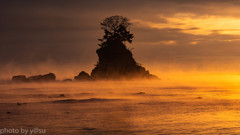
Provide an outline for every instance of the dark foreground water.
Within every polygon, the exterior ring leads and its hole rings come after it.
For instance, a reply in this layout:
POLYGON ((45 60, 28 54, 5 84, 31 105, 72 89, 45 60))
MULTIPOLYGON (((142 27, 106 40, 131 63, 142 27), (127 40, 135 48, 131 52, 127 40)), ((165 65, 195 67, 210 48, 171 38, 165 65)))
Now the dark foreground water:
POLYGON ((171 85, 173 84, 163 85, 161 82, 157 83, 135 83, 115 82, 107 83, 101 82, 84 83, 28 84, 0 84, 0 135, 13 134, 17 134, 35 135, 39 134, 46 135, 152 135, 175 134, 233 134, 240 134, 240 99, 240 90, 238 85, 210 85, 206 86, 198 85, 171 85))

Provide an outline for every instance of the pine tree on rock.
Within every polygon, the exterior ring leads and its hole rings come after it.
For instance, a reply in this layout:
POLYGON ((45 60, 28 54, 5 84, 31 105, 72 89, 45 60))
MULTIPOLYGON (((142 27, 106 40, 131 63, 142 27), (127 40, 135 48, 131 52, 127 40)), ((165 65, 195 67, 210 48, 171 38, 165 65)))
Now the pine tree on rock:
POLYGON ((125 42, 133 43, 132 42, 132 40, 134 36, 130 32, 130 28, 131 24, 127 18, 126 17, 118 16, 112 16, 107 18, 101 23, 101 27, 104 31, 104 35, 102 39, 98 39, 101 43, 99 44, 100 48, 96 51, 98 55, 99 60, 96 66, 92 71, 91 76, 94 79, 123 79, 144 78, 148 78, 148 79, 152 78, 157 79, 157 77, 151 74, 143 67, 138 64, 137 64, 132 55, 131 51, 126 47, 125 42))

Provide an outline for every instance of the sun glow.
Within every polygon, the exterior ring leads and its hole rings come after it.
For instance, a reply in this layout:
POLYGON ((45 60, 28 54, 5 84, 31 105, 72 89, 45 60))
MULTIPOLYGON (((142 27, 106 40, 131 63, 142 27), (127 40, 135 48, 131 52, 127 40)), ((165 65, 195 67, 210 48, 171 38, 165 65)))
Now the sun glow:
POLYGON ((158 17, 167 21, 164 23, 156 23, 148 21, 145 21, 137 19, 133 20, 133 22, 138 24, 142 26, 160 29, 169 28, 178 29, 185 33, 188 33, 196 35, 208 35, 213 33, 224 34, 240 35, 240 18, 230 17, 210 16, 211 15, 201 16, 200 17, 192 14, 182 14, 180 13, 175 15, 171 17, 160 15, 158 17))

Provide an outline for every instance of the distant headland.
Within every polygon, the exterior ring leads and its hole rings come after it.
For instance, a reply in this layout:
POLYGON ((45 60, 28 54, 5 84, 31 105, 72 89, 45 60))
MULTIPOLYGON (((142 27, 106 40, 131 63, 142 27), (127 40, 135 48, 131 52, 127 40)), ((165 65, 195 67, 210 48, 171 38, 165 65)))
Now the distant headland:
MULTIPOLYGON (((130 28, 131 24, 128 18, 121 16, 112 16, 105 19, 103 21, 101 24, 101 28, 104 32, 103 38, 99 39, 100 43, 98 44, 100 48, 96 52, 98 56, 98 61, 95 67, 90 74, 86 73, 85 71, 81 71, 78 75, 74 77, 74 80, 79 81, 107 80, 120 80, 124 79, 128 80, 137 78, 138 79, 158 79, 158 77, 149 73, 150 72, 136 62, 132 55, 132 53, 126 46, 125 42, 131 43, 134 36, 130 32, 130 28)), ((50 72, 49 74, 26 77, 25 75, 18 75, 12 77, 12 81, 17 82, 47 82, 56 80, 56 75, 50 72)), ((72 79, 66 79, 62 81, 72 81, 72 79)))

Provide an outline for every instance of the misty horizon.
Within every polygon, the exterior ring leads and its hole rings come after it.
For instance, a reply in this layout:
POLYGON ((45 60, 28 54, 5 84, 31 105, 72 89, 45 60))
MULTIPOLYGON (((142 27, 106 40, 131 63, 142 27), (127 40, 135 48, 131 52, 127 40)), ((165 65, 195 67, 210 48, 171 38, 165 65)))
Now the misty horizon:
POLYGON ((1 79, 8 79, 13 75, 20 74, 33 75, 54 72, 60 79, 69 78, 77 74, 83 70, 89 73, 96 63, 97 57, 95 51, 99 42, 97 40, 103 33, 100 29, 99 23, 107 16, 116 15, 122 15, 128 17, 133 25, 131 29, 135 36, 132 44, 127 44, 127 48, 132 48, 133 56, 136 60, 154 74, 160 77, 163 74, 175 72, 181 74, 229 74, 238 75, 240 70, 239 62, 240 46, 238 28, 239 15, 237 11, 239 5, 237 1, 232 0, 227 2, 221 1, 209 1, 193 2, 186 0, 179 2, 178 0, 166 1, 131 1, 126 4, 123 2, 114 2, 110 1, 100 2, 92 0, 88 2, 78 1, 67 2, 61 1, 56 2, 50 1, 20 1, 22 2, 14 1, 10 2, 4 1, 0 1, 1 17, 1 21, 0 25, 2 37, 0 41, 0 64, 1 79), (104 9, 110 5, 113 6, 108 12, 104 9), (144 13, 138 13, 138 11, 144 11, 144 13))

